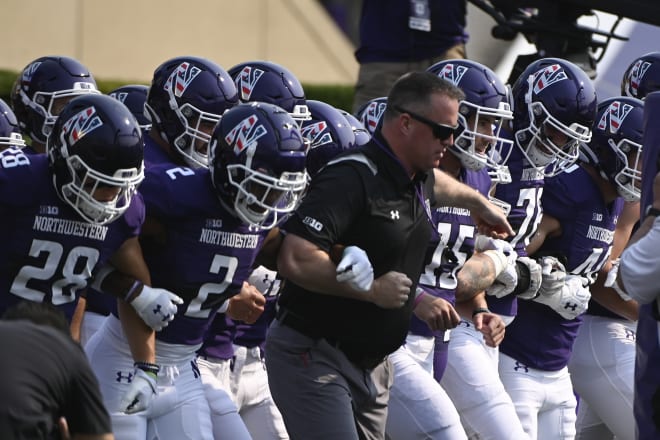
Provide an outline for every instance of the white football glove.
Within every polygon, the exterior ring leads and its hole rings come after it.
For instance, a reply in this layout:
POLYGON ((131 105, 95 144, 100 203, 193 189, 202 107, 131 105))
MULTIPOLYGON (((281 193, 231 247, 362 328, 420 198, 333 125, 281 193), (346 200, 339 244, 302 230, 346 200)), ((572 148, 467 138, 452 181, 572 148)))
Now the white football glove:
POLYGON ((566 271, 564 266, 557 258, 550 256, 543 256, 538 261, 542 270, 542 278, 540 287, 538 293, 543 296, 549 297, 560 293, 564 285, 566 277, 566 271))
POLYGON ((578 275, 572 275, 568 274, 565 279, 564 286, 556 293, 549 295, 541 293, 538 297, 534 298, 534 301, 547 305, 560 315, 567 320, 573 320, 578 316, 586 312, 591 295, 588 286, 588 281, 584 278, 578 275))
POLYGON ((336 271, 336 281, 347 283, 356 290, 365 292, 370 290, 374 280, 374 275, 373 268, 365 251, 356 246, 349 246, 344 249, 341 260, 337 266, 336 271))
POLYGON ((120 407, 124 413, 131 414, 146 410, 155 396, 157 391, 156 379, 146 372, 141 369, 136 367, 134 370, 133 376, 128 389, 121 398, 120 407))
MULTIPOLYGON (((495 296, 499 298, 510 294, 516 287, 518 280, 516 266, 517 254, 509 242, 499 239, 488 237, 484 235, 478 235, 475 239, 475 250, 479 252, 491 251, 495 251, 502 254, 505 258, 506 263, 496 275, 495 282, 486 291, 487 295, 495 296)), ((496 270, 500 268, 496 261, 496 270)))
POLYGON ((183 299, 168 290, 158 288, 154 288, 144 285, 142 290, 138 296, 133 299, 130 303, 144 322, 150 327, 156 331, 160 331, 170 323, 174 318, 177 311, 177 305, 183 304, 183 299))
POLYGON ((529 300, 538 296, 540 287, 542 283, 542 267, 534 259, 527 257, 518 257, 517 262, 518 265, 522 265, 526 267, 529 273, 529 284, 526 290, 520 292, 516 292, 516 296, 519 298, 529 300))
POLYGON ((617 279, 620 262, 620 258, 611 261, 611 268, 607 275, 606 281, 604 283, 604 287, 613 288, 617 293, 624 301, 629 301, 633 299, 618 285, 616 279, 617 279))

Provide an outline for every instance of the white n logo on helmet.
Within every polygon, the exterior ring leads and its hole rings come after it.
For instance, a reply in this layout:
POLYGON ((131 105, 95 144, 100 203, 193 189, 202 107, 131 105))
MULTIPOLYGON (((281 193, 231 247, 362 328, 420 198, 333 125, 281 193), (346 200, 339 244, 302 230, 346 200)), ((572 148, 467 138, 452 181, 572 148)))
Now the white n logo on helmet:
POLYGON ((308 139, 311 143, 310 148, 315 148, 321 145, 327 144, 332 142, 332 138, 331 134, 327 130, 327 123, 325 121, 321 121, 314 123, 307 126, 300 131, 304 138, 308 139))
POLYGON ((456 65, 450 63, 443 66, 442 70, 438 73, 438 77, 445 79, 449 81, 457 87, 468 68, 464 66, 456 65))
POLYGON ((563 80, 567 80, 568 76, 560 64, 553 64, 534 74, 534 78, 533 91, 536 95, 549 86, 563 80))
POLYGON ((39 66, 40 66, 41 62, 34 62, 26 68, 24 70, 21 77, 21 85, 26 89, 31 81, 32 77, 39 66))
POLYGON ((102 126, 103 122, 97 114, 95 108, 92 106, 83 110, 72 117, 63 124, 61 137, 68 136, 68 145, 71 146, 75 144, 80 139, 94 130, 102 126))
POLYGON ((630 75, 630 83, 631 87, 635 92, 636 95, 640 83, 647 71, 651 65, 651 63, 642 60, 638 60, 634 65, 631 70, 630 75))
POLYGON ((249 101, 254 88, 260 77, 263 75, 264 71, 259 69, 253 68, 249 66, 245 66, 242 70, 236 79, 236 85, 241 95, 241 100, 245 101, 249 101))
POLYGON ((602 115, 598 123, 598 129, 602 130, 606 130, 610 133, 613 134, 617 133, 620 128, 622 123, 633 108, 633 106, 615 100, 602 115))
POLYGON ((119 101, 123 103, 124 103, 128 94, 127 92, 118 92, 120 93, 113 92, 108 95, 119 101))
POLYGON ((195 66, 191 66, 189 62, 183 62, 172 72, 165 84, 164 89, 167 91, 173 90, 175 97, 181 97, 185 91, 196 77, 201 73, 201 69, 195 66))
POLYGON ((225 142, 230 146, 234 143, 234 153, 238 155, 251 144, 257 141, 257 139, 265 135, 268 132, 262 124, 257 125, 259 121, 257 115, 251 115, 243 120, 230 131, 225 137, 225 142))

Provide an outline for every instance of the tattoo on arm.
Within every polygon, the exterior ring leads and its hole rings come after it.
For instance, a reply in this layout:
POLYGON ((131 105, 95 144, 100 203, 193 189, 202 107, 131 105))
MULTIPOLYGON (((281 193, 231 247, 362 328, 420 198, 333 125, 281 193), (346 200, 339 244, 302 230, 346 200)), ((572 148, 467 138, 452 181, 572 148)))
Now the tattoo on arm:
POLYGON ((474 254, 457 274, 458 285, 456 291, 456 302, 467 301, 490 286, 494 281, 494 266, 492 260, 486 256, 482 256, 478 254, 474 254))

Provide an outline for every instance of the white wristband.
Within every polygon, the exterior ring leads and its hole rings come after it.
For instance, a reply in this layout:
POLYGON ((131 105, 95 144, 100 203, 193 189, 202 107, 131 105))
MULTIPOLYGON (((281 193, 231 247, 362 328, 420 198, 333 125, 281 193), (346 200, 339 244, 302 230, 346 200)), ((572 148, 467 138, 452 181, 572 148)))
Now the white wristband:
POLYGON ((488 250, 481 252, 484 255, 488 256, 493 262, 495 266, 495 278, 506 268, 508 264, 508 260, 506 256, 501 252, 494 250, 488 250))

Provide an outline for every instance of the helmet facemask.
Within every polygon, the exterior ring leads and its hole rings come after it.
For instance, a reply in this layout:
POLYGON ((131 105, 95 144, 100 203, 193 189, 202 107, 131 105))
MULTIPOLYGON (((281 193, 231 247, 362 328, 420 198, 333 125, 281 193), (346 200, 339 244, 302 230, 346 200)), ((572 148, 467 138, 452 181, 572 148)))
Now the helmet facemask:
POLYGON ((548 167, 545 171, 545 176, 553 176, 563 171, 575 163, 579 155, 579 146, 581 142, 589 143, 591 139, 591 131, 589 127, 576 123, 567 126, 550 114, 541 102, 533 102, 529 104, 530 123, 528 128, 516 132, 516 140, 525 157, 535 167, 548 167), (562 136, 566 139, 560 145, 551 139, 562 136), (524 142, 528 145, 523 146, 524 142))
POLYGON ((641 187, 642 175, 641 171, 642 165, 642 145, 631 141, 627 139, 621 139, 617 145, 612 139, 608 139, 608 143, 610 147, 615 153, 619 161, 622 165, 621 170, 616 173, 613 178, 618 193, 626 202, 638 202, 641 196, 641 187))
POLYGON ((43 117, 43 123, 41 129, 41 134, 44 139, 48 137, 57 118, 67 103, 75 97, 87 94, 100 94, 93 83, 85 82, 74 82, 72 89, 61 90, 54 92, 36 92, 32 99, 21 89, 19 93, 24 104, 43 117))
POLYGON ((66 165, 72 179, 69 183, 62 185, 61 193, 64 200, 71 205, 76 212, 84 219, 90 223, 103 225, 112 222, 123 214, 130 207, 131 200, 144 176, 142 165, 140 169, 134 168, 117 170, 112 177, 90 168, 77 154, 66 158, 66 165), (112 200, 100 201, 93 197, 95 191, 103 187, 111 187, 120 189, 112 200))
POLYGON ((252 170, 252 161, 257 146, 256 142, 246 148, 246 163, 227 165, 228 178, 229 184, 236 189, 233 208, 239 218, 243 221, 257 229, 265 230, 276 226, 286 214, 293 212, 299 204, 306 189, 308 177, 306 172, 284 172, 278 177, 271 176, 263 169, 252 170))
POLYGON ((458 121, 463 130, 455 139, 450 151, 458 157, 463 167, 477 172, 487 166, 494 168, 506 163, 513 141, 499 136, 504 122, 513 119, 508 103, 501 102, 497 109, 477 105, 463 100, 460 104, 458 121), (489 134, 479 130, 479 125, 491 119, 489 134), (477 149, 477 142, 482 139, 487 141, 488 145, 482 152, 477 149), (474 115, 474 120, 470 127, 470 115, 474 115))
POLYGON ((495 188, 497 184, 507 184, 511 183, 512 179, 508 166, 504 165, 498 165, 497 167, 488 169, 488 173, 491 178, 491 185, 488 197, 489 201, 500 208, 507 217, 511 210, 511 204, 495 197, 495 188))
MULTIPOLYGON (((208 156, 208 150, 209 144, 214 127, 219 121, 222 116, 213 113, 205 112, 188 103, 176 108, 174 110, 184 128, 183 133, 173 140, 173 145, 182 156, 187 165, 194 168, 208 168, 209 159, 208 156)), ((176 106, 173 95, 171 98, 176 106)))
POLYGON ((4 150, 4 149, 13 147, 16 148, 22 148, 26 145, 25 141, 20 133, 14 133, 16 132, 8 134, 10 135, 6 137, 0 137, 0 151, 4 150))

